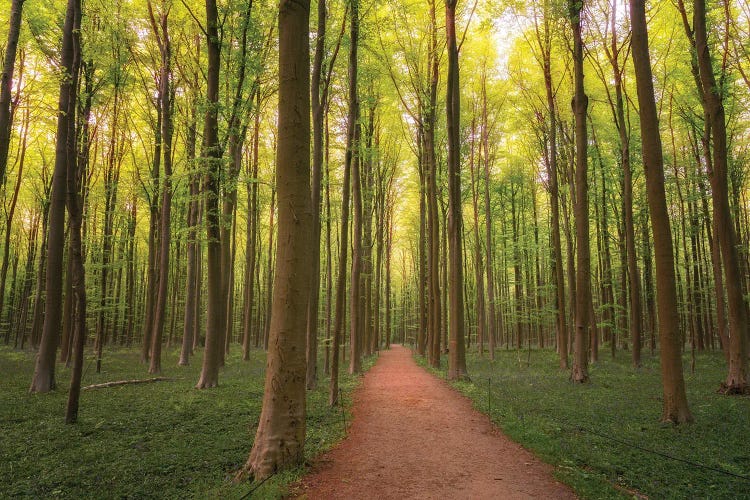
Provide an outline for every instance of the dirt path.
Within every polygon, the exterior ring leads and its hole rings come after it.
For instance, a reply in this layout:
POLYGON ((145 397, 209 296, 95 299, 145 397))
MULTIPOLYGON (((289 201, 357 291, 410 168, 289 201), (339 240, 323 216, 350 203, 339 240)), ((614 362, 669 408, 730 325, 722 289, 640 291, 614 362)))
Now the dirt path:
POLYGON ((506 437, 483 415, 473 410, 470 401, 450 388, 445 382, 431 375, 416 365, 408 349, 396 345, 389 351, 383 351, 376 365, 365 375, 362 387, 355 393, 354 418, 347 439, 316 462, 311 473, 294 490, 299 497, 311 499, 473 499, 509 499, 524 498, 571 499, 576 497, 570 489, 552 478, 552 468, 506 437))

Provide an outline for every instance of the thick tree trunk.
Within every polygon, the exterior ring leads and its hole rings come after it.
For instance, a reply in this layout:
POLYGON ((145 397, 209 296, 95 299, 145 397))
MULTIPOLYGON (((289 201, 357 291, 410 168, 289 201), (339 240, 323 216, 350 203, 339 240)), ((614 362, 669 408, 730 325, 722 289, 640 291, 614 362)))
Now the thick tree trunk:
POLYGON ((310 85, 308 44, 309 1, 303 0, 281 0, 279 19, 279 129, 277 159, 277 179, 279 202, 279 242, 277 253, 277 266, 271 329, 271 348, 268 354, 263 405, 258 429, 246 468, 256 480, 265 478, 283 468, 302 462, 305 437, 305 341, 306 311, 311 274, 310 254, 312 212, 310 186, 310 156, 299 151, 310 151, 310 85))
POLYGON ((640 121, 647 194, 652 224, 656 263, 657 297, 663 396, 662 420, 675 423, 692 422, 692 416, 688 407, 684 384, 680 346, 679 318, 674 270, 674 263, 669 216, 667 212, 662 151, 648 45, 648 38, 644 0, 630 0, 630 7, 632 31, 632 48, 640 113, 640 121))

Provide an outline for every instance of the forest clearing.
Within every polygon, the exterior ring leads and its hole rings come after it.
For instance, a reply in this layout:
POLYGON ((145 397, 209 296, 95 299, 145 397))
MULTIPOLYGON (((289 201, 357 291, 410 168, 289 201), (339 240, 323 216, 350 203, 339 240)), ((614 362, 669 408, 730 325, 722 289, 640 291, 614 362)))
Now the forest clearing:
POLYGON ((372 497, 673 497, 750 498, 750 381, 750 0, 119 0, 7 0, 0 13, 0 497, 276 497, 290 495, 372 497))

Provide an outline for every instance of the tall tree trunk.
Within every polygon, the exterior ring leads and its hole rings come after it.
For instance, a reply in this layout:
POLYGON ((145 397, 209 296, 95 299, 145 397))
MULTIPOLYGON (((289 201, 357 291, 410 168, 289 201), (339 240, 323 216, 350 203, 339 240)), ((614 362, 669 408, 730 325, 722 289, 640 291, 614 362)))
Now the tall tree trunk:
POLYGON ((201 376, 195 388, 202 389, 218 386, 218 371, 222 357, 226 307, 225 296, 222 292, 221 223, 221 214, 219 204, 220 195, 221 151, 218 134, 218 125, 221 43, 218 30, 219 24, 217 5, 216 0, 206 0, 206 32, 208 59, 207 80, 207 102, 204 126, 204 148, 203 155, 207 164, 207 172, 204 178, 203 191, 205 195, 205 208, 207 239, 207 273, 208 277, 207 324, 204 355, 201 376))
MULTIPOLYGON (((161 132, 164 173, 162 180, 161 211, 159 245, 159 269, 158 288, 155 305, 152 332, 152 341, 149 373, 156 374, 161 373, 161 349, 168 297, 169 271, 171 232, 172 169, 172 138, 173 134, 172 115, 171 54, 171 44, 168 27, 168 17, 169 11, 167 5, 163 1, 158 23, 152 15, 153 30, 157 40, 161 56, 159 99, 162 117, 161 126, 161 132)), ((149 8, 151 12, 151 3, 149 8)))
POLYGON ((57 136, 52 187, 50 195, 50 216, 47 254, 48 258, 45 293, 46 303, 43 331, 30 390, 32 392, 48 392, 56 387, 55 378, 55 359, 61 327, 62 299, 63 258, 65 239, 65 211, 66 187, 69 165, 73 160, 70 156, 69 146, 76 137, 69 137, 71 121, 75 118, 69 115, 71 99, 75 96, 73 65, 74 61, 74 28, 77 0, 68 0, 63 33, 60 68, 62 72, 58 105, 57 136))
POLYGON ((670 221, 666 203, 662 149, 654 92, 649 52, 645 5, 645 0, 629 0, 632 30, 632 48, 640 113, 640 121, 647 194, 652 224, 656 265, 657 297, 663 396, 662 420, 675 423, 685 423, 693 420, 688 406, 684 384, 680 346, 679 318, 674 270, 674 256, 672 246, 670 221))
POLYGON ((11 4, 8 31, 8 38, 5 48, 5 55, 0 82, 0 189, 4 188, 6 177, 14 108, 12 104, 12 85, 14 77, 15 64, 22 20, 22 11, 25 0, 12 0, 11 4))
POLYGON ((279 203, 279 244, 277 248, 277 266, 271 328, 272 346, 268 354, 263 405, 258 429, 246 468, 257 480, 261 480, 281 469, 302 462, 305 437, 305 358, 307 290, 311 279, 311 265, 310 256, 312 212, 310 186, 310 156, 298 152, 310 150, 310 75, 308 26, 310 5, 307 0, 283 0, 280 5, 279 24, 279 131, 277 155, 277 179, 279 203))
POLYGON ((313 136, 313 146, 311 198, 313 211, 312 220, 313 243, 311 257, 313 267, 307 313, 306 340, 307 344, 306 355, 307 362, 306 387, 309 391, 315 389, 317 382, 317 361, 318 323, 320 288, 320 267, 321 223, 322 197, 321 199, 322 182, 323 150, 324 102, 321 89, 321 83, 326 37, 326 20, 327 12, 325 0, 318 0, 317 13, 317 35, 311 82, 311 101, 313 136))
POLYGON ((586 122, 588 102, 584 87, 584 63, 581 21, 582 9, 582 2, 569 2, 569 12, 574 41, 573 54, 575 91, 573 101, 573 110, 575 118, 575 150, 576 154, 575 169, 576 196, 574 207, 574 213, 576 232, 576 290, 574 359, 571 378, 575 382, 583 383, 588 381, 588 338, 592 319, 590 315, 591 289, 591 255, 589 241, 589 218, 588 214, 589 204, 588 195, 587 126, 586 122))
POLYGON ((726 286, 729 324, 729 370, 723 389, 727 394, 742 394, 750 392, 747 374, 747 344, 750 333, 747 307, 743 294, 743 276, 740 264, 737 244, 738 239, 729 204, 728 193, 728 155, 726 123, 722 91, 715 78, 708 41, 705 0, 694 0, 694 26, 697 59, 706 112, 712 132, 713 162, 709 177, 711 183, 714 214, 716 221, 716 237, 720 246, 726 286))
POLYGON ((565 287, 560 226, 560 200, 558 174, 557 114, 555 93, 552 79, 551 60, 552 41, 550 29, 551 19, 550 4, 549 0, 545 0, 544 5, 543 34, 540 41, 543 57, 543 67, 549 124, 547 158, 546 164, 549 181, 549 193, 550 199, 553 267, 552 274, 555 296, 557 348, 560 361, 560 368, 567 370, 569 366, 568 355, 568 335, 565 302, 565 287))
POLYGON ((460 148, 460 104, 459 65, 455 18, 457 0, 446 0, 446 28, 448 43, 447 112, 448 144, 448 188, 449 198, 448 231, 450 258, 450 340, 448 378, 452 380, 468 378, 465 355, 464 332, 463 260, 462 251, 463 228, 462 223, 460 148))
MULTIPOLYGON (((197 230, 199 206, 200 178, 196 171, 191 171, 189 179, 189 192, 190 196, 187 209, 187 249, 186 298, 185 303, 182 344, 178 366, 188 366, 189 358, 193 351, 193 346, 196 318, 197 281, 198 253, 197 230)), ((194 169, 196 153, 197 127, 197 104, 194 99, 190 112, 190 119, 187 129, 186 149, 188 164, 194 169)))
MULTIPOLYGON (((66 181, 67 191, 66 199, 70 225, 70 253, 74 302, 73 364, 65 420, 69 424, 77 422, 84 353, 87 332, 86 323, 86 309, 87 305, 85 281, 85 273, 82 248, 82 217, 81 174, 78 168, 86 165, 77 165, 76 123, 75 119, 77 103, 77 86, 81 55, 80 29, 81 25, 81 0, 72 0, 67 7, 73 10, 73 28, 69 35, 72 39, 73 64, 72 69, 71 88, 68 94, 67 117, 68 115, 67 152, 68 156, 66 181)), ((87 130, 83 137, 83 147, 88 148, 87 130)))
POLYGON ((357 84, 358 80, 358 49, 359 27, 359 0, 350 0, 351 11, 349 66, 349 105, 347 147, 347 156, 346 161, 350 163, 351 174, 353 223, 352 236, 352 259, 350 297, 350 358, 349 373, 359 373, 361 369, 360 345, 361 335, 360 297, 362 292, 361 285, 362 255, 362 204, 360 166, 361 165, 360 130, 359 121, 360 109, 357 84))

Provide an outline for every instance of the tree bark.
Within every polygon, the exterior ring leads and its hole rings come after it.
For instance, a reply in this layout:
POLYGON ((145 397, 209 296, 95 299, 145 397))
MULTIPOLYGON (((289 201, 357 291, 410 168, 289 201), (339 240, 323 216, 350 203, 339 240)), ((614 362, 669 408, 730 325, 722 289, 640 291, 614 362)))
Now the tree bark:
POLYGON ((573 110, 575 118, 575 173, 576 195, 574 207, 574 213, 576 232, 576 286, 574 359, 571 378, 574 382, 584 383, 589 380, 588 369, 588 338, 591 325, 590 309, 591 295, 591 255, 589 241, 589 218, 588 214, 589 204, 588 195, 587 126, 586 122, 588 102, 584 87, 583 45, 581 29, 582 2, 569 2, 569 12, 574 41, 573 53, 575 89, 573 101, 573 110))
POLYGON ((277 248, 277 266, 271 326, 271 347, 268 354, 263 405, 258 429, 246 468, 257 480, 261 480, 283 468, 302 462, 305 437, 305 358, 307 290, 311 279, 311 266, 310 255, 312 214, 310 184, 310 119, 309 4, 308 0, 281 0, 279 19, 279 95, 277 167, 277 185, 279 200, 279 244, 277 248))
POLYGON ((658 319, 663 395, 662 421, 678 424, 692 421, 692 416, 688 407, 684 384, 680 346, 679 318, 674 270, 674 258, 669 217, 666 204, 662 147, 657 116, 649 51, 645 6, 645 0, 629 0, 632 30, 632 48, 638 96, 643 154, 648 202, 652 222, 656 268, 658 319))
POLYGON ((446 28, 448 43, 447 112, 448 142, 448 191, 449 195, 448 232, 450 259, 449 265, 450 297, 450 316, 449 359, 448 378, 452 380, 468 379, 465 355, 464 328, 463 264, 462 245, 463 234, 462 223, 460 148, 460 106, 459 63, 455 19, 457 0, 446 0, 446 28))
POLYGON ((69 115, 71 96, 75 95, 73 67, 74 59, 74 28, 77 0, 68 0, 63 33, 60 68, 62 73, 58 103, 57 136, 52 187, 50 195, 50 214, 47 256, 48 255, 45 293, 46 303, 43 331, 32 381, 30 391, 45 393, 55 389, 55 360, 61 328, 62 301, 63 253, 65 242, 65 216, 66 182, 69 164, 73 160, 69 156, 69 141, 73 141, 75 137, 69 137, 70 121, 75 119, 69 115))
POLYGON ((207 279, 208 283, 207 314, 207 324, 204 355, 201 375, 196 387, 200 389, 218 387, 218 370, 222 359, 226 306, 226 297, 222 292, 221 223, 221 214, 219 204, 220 197, 221 153, 218 134, 218 124, 221 45, 218 29, 219 20, 216 0, 206 0, 206 32, 208 59, 207 78, 207 102, 204 126, 204 158, 207 164, 207 172, 204 178, 203 189, 205 196, 205 208, 207 239, 207 279))
POLYGON ((5 48, 5 55, 0 82, 0 188, 4 187, 6 178, 7 166, 13 119, 12 88, 18 44, 22 19, 22 11, 25 0, 12 0, 11 4, 8 31, 8 38, 5 48))

